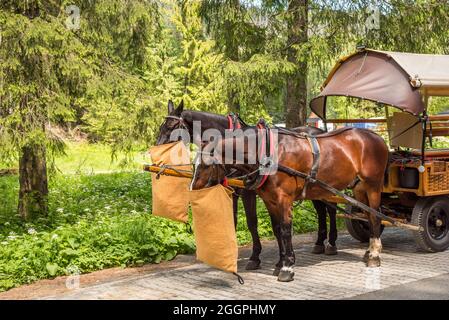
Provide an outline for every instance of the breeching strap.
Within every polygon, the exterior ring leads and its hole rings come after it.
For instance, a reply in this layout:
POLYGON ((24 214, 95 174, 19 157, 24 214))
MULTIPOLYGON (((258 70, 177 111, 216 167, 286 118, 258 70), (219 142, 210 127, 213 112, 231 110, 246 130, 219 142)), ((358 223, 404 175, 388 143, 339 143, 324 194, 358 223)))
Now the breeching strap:
MULTIPOLYGON (((268 127, 263 120, 260 120, 256 127, 260 130, 261 140, 259 154, 259 164, 267 158, 273 157, 274 151, 273 137, 273 133, 268 127)), ((266 175, 261 175, 257 184, 256 189, 261 188, 268 178, 268 174, 264 174, 266 175)))
MULTIPOLYGON (((320 180, 316 179, 315 182, 321 187, 326 190, 333 194, 341 197, 346 200, 350 204, 378 217, 378 218, 389 222, 396 226, 401 227, 408 229, 415 230, 419 230, 419 227, 406 224, 399 222, 368 206, 363 203, 356 200, 335 188, 331 186, 320 180)), ((310 175, 304 173, 290 168, 279 164, 278 169, 283 172, 293 176, 297 176, 304 179, 309 179, 310 175)))
POLYGON ((313 157, 313 161, 311 171, 308 178, 305 179, 305 182, 302 193, 302 198, 305 198, 307 189, 309 183, 313 183, 316 181, 316 177, 318 173, 319 168, 320 156, 320 147, 316 137, 315 137, 311 135, 305 135, 310 145, 313 157))

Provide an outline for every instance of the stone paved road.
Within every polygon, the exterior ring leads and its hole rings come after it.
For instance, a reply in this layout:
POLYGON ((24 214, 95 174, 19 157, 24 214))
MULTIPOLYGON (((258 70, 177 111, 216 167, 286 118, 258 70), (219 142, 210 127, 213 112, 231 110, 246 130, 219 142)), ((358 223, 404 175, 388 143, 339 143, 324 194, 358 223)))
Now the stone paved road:
POLYGON ((310 253, 312 243, 310 237, 295 236, 294 244, 297 260, 295 281, 288 283, 278 282, 271 274, 278 255, 277 247, 273 241, 265 242, 262 257, 262 270, 247 272, 243 271, 249 249, 242 248, 240 252, 239 269, 245 281, 244 286, 238 283, 235 276, 211 268, 199 263, 164 271, 149 272, 145 274, 135 275, 88 286, 77 289, 53 296, 39 297, 46 299, 246 299, 342 299, 354 297, 390 287, 395 287, 421 280, 444 275, 449 273, 449 251, 432 254, 418 252, 411 236, 405 231, 394 229, 387 229, 383 236, 382 268, 378 269, 365 268, 362 258, 366 246, 355 241, 348 235, 342 235, 338 242, 339 252, 337 256, 314 255, 310 253))

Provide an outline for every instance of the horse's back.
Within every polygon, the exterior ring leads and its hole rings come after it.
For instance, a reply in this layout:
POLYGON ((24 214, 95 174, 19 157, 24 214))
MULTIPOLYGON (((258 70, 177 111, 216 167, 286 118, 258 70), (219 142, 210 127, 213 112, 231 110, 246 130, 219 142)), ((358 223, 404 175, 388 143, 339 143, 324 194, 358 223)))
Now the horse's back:
POLYGON ((320 146, 322 157, 322 164, 324 168, 328 166, 336 170, 346 168, 347 172, 351 171, 348 167, 353 167, 355 173, 361 177, 377 180, 383 177, 388 161, 388 148, 383 138, 368 129, 354 128, 344 129, 331 135, 320 135, 321 139, 318 139, 320 146))

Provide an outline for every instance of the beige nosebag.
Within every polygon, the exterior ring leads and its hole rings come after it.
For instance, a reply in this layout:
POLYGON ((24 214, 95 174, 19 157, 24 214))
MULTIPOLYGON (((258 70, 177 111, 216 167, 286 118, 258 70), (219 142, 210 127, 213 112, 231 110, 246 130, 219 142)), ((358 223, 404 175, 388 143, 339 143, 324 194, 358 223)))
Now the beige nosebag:
MULTIPOLYGON (((188 207, 190 202, 193 215, 193 227, 196 243, 198 260, 224 271, 231 272, 237 276, 240 283, 244 283, 243 279, 237 273, 237 267, 238 249, 233 215, 232 196, 233 191, 220 185, 204 189, 189 191, 191 179, 157 174, 152 173, 152 198, 153 206, 152 211, 154 215, 159 216, 186 223, 188 222, 188 207)), ((189 153, 182 141, 149 148, 153 164, 160 166, 166 165, 172 169, 183 170, 191 170, 190 165, 184 165, 190 163, 189 153)))
MULTIPOLYGON (((188 219, 189 193, 189 189, 190 179, 163 175, 158 175, 152 172, 152 213, 157 216, 168 218, 180 222, 187 223, 188 219)), ((173 168, 180 170, 191 170, 190 165, 180 166, 190 163, 190 159, 189 152, 183 143, 181 141, 162 145, 150 147, 150 153, 153 164, 161 166, 164 165, 174 165, 173 168)))
POLYGON ((238 249, 233 215, 232 196, 233 191, 220 185, 213 186, 213 187, 190 191, 190 198, 193 216, 193 226, 197 250, 197 259, 219 269, 236 274, 242 284, 243 279, 237 274, 237 267, 238 249))

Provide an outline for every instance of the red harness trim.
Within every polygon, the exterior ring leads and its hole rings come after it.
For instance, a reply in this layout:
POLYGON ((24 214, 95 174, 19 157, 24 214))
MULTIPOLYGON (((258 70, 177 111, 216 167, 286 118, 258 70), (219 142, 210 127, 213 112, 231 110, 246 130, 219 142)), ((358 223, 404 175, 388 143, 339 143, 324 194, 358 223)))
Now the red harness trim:
POLYGON ((241 129, 241 125, 239 121, 236 121, 236 125, 234 127, 234 121, 232 116, 231 115, 227 115, 228 123, 228 129, 231 130, 237 129, 241 129))
MULTIPOLYGON (((231 115, 227 115, 228 123, 228 129, 230 130, 234 130, 235 128, 233 118, 231 115)), ((227 178, 228 177, 224 177, 222 184, 225 187, 229 187, 229 182, 227 178)), ((237 121, 236 124, 237 129, 241 129, 241 125, 239 121, 237 121)))
POLYGON ((232 117, 229 115, 227 115, 228 123, 228 128, 229 130, 233 130, 234 129, 233 120, 232 122, 232 117))
POLYGON ((229 187, 229 182, 227 178, 228 177, 224 177, 222 184, 224 187, 229 187))

